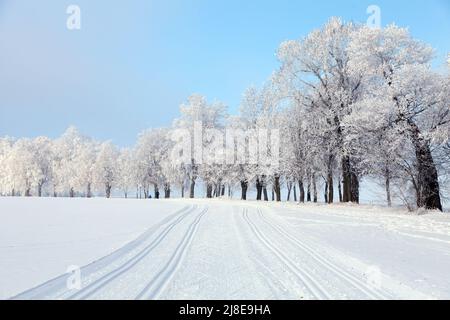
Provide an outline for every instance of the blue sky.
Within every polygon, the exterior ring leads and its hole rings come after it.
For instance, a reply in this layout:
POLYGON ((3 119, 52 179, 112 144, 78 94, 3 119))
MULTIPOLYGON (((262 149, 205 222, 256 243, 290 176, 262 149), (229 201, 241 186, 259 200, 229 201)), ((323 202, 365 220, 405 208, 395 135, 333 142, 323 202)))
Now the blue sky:
POLYGON ((299 38, 322 25, 332 16, 339 16, 348 21, 363 22, 367 20, 366 8, 372 4, 380 6, 383 26, 393 22, 401 26, 408 26, 414 36, 430 44, 437 49, 436 67, 443 66, 445 54, 450 51, 450 0, 406 1, 323 0, 309 1, 256 1, 210 1, 161 1, 43 0, 37 1, 15 0, 0 0, 0 134, 19 137, 44 135, 57 137, 70 125, 75 125, 85 134, 104 140, 109 139, 122 146, 133 144, 137 134, 145 128, 169 125, 178 114, 178 106, 191 93, 202 93, 211 100, 218 99, 228 104, 231 112, 236 112, 243 91, 250 85, 260 86, 278 65, 275 55, 278 46, 283 40, 299 38), (81 30, 69 31, 66 27, 66 7, 75 3, 81 7, 81 30))

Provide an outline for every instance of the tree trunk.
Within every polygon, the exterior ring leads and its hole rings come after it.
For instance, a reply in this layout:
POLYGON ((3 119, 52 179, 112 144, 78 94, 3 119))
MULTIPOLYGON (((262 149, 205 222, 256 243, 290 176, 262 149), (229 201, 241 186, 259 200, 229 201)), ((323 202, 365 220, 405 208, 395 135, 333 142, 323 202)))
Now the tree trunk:
POLYGON ((246 180, 241 180, 240 185, 241 183, 241 200, 246 200, 247 198, 248 181, 246 180))
POLYGON ((302 179, 299 179, 299 201, 302 203, 306 202, 305 201, 305 196, 304 185, 302 179))
POLYGON ((332 156, 329 157, 327 172, 327 180, 328 190, 327 203, 331 204, 334 200, 334 184, 333 180, 332 161, 332 156))
POLYGON ((92 195, 91 190, 91 183, 88 183, 87 186, 86 196, 87 198, 91 198, 92 195))
POLYGON ((316 181, 315 174, 312 174, 312 178, 313 194, 313 202, 316 203, 317 203, 318 200, 317 191, 316 181))
POLYGON ((311 179, 310 174, 308 174, 307 179, 307 200, 305 201, 310 202, 311 202, 311 179))
POLYGON ((279 202, 281 201, 281 192, 280 179, 279 175, 275 175, 274 180, 274 190, 276 198, 276 201, 279 202))
POLYGON ((293 188, 294 202, 297 202, 297 195, 295 182, 294 180, 293 185, 294 183, 293 188))
POLYGON ((359 182, 358 177, 353 171, 351 174, 351 202, 359 204, 359 182))
POLYGON ((334 202, 334 185, 332 173, 330 176, 329 174, 327 178, 328 192, 328 198, 327 196, 328 202, 326 203, 330 204, 334 202))
POLYGON ((287 196, 286 201, 288 202, 290 201, 290 197, 292 188, 292 182, 287 182, 287 196))
POLYGON ((263 191, 264 201, 268 201, 268 195, 266 186, 264 184, 263 189, 263 191))
POLYGON ((74 189, 72 188, 70 188, 69 194, 70 198, 73 198, 74 196, 74 189))
POLYGON ((105 184, 105 188, 106 198, 110 198, 111 194, 111 185, 109 184, 105 184))
POLYGON ((261 200, 262 196, 262 184, 260 180, 259 181, 259 177, 256 181, 256 183, 257 195, 256 200, 261 200))
POLYGON ((164 185, 164 197, 167 198, 165 199, 170 198, 171 191, 170 186, 170 184, 166 183, 164 185))
POLYGON ((208 198, 212 198, 212 195, 213 187, 211 183, 207 183, 206 190, 206 197, 208 198))
POLYGON ((432 155, 428 141, 424 140, 417 125, 409 119, 408 124, 410 125, 411 137, 415 150, 417 165, 418 176, 417 179, 418 190, 417 195, 417 206, 432 210, 437 209, 442 211, 442 207, 440 195, 440 189, 437 170, 432 155))
POLYGON ((184 191, 185 188, 184 183, 184 181, 181 185, 181 198, 184 198, 185 189, 184 191))
POLYGON ((350 158, 348 156, 344 156, 342 160, 342 165, 343 187, 343 202, 350 202, 359 203, 359 183, 357 174, 352 170, 350 158))
POLYGON ((388 167, 386 165, 385 172, 385 185, 386 195, 387 203, 388 207, 391 207, 392 205, 390 189, 390 172, 388 167))
POLYGON ((190 189, 190 198, 194 198, 195 181, 195 178, 191 178, 190 189))
POLYGON ((159 199, 160 195, 159 188, 157 184, 154 184, 154 197, 155 199, 159 199))
POLYGON ((340 177, 339 176, 338 183, 338 188, 339 198, 339 202, 343 202, 342 194, 341 181, 340 177))
POLYGON ((324 189, 324 201, 325 203, 329 203, 328 198, 328 183, 326 179, 324 189))
POLYGON ((342 201, 345 202, 351 202, 351 183, 350 164, 350 160, 348 156, 344 156, 342 160, 342 170, 343 196, 342 201))

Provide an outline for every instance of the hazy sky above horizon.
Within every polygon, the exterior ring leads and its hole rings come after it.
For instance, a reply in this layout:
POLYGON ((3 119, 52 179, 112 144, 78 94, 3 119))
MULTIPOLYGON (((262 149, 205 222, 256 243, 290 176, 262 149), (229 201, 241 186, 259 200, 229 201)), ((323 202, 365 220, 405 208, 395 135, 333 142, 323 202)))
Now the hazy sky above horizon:
POLYGON ((52 1, 0 0, 0 136, 31 137, 42 135, 57 137, 70 125, 75 125, 83 133, 102 140, 110 139, 121 146, 132 145, 138 133, 149 127, 168 126, 178 114, 179 105, 192 93, 203 93, 210 100, 220 100, 229 105, 231 113, 235 113, 244 90, 251 85, 260 86, 278 66, 275 53, 279 44, 285 40, 303 37, 312 30, 320 27, 332 16, 338 16, 347 21, 365 22, 368 17, 366 10, 372 3, 381 7, 382 25, 393 23, 409 27, 412 34, 437 49, 436 66, 443 66, 446 54, 450 49, 450 0, 367 1, 363 0, 271 1, 258 0, 200 1, 113 1, 64 0, 52 1), (81 9, 81 30, 70 31, 66 27, 66 7, 76 3, 81 9))

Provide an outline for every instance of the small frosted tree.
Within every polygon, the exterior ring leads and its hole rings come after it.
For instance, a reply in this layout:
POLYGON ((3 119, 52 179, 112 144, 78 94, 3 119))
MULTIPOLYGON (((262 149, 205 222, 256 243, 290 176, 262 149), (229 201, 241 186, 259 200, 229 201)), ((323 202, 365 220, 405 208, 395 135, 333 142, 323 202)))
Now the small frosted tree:
POLYGON ((124 194, 124 198, 128 198, 129 191, 135 184, 135 168, 134 163, 133 152, 129 149, 122 149, 119 156, 117 160, 117 186, 121 189, 124 194))
POLYGON ((6 166, 11 178, 11 184, 14 190, 20 191, 24 196, 32 196, 32 189, 37 187, 39 182, 43 178, 38 165, 37 164, 33 150, 33 144, 31 140, 23 138, 15 142, 6 161, 6 166))
POLYGON ((33 161, 39 172, 34 177, 38 180, 33 183, 37 186, 37 194, 40 198, 42 196, 43 188, 46 184, 50 182, 52 178, 51 140, 46 137, 36 137, 32 142, 33 161))
MULTIPOLYGON (((192 153, 190 162, 183 164, 190 183, 189 194, 190 198, 194 198, 196 181, 200 173, 200 167, 203 162, 203 153, 197 154, 195 150, 204 150, 206 140, 201 138, 205 129, 210 129, 219 128, 223 122, 225 117, 226 107, 223 103, 219 102, 208 103, 205 97, 198 94, 192 94, 187 100, 187 102, 182 104, 180 108, 181 117, 174 121, 174 129, 183 129, 189 132, 189 136, 191 139, 192 153), (194 138, 196 134, 198 138, 194 138)), ((207 171, 203 170, 204 176, 207 171)))
POLYGON ((98 187, 104 187, 105 195, 107 198, 111 198, 111 193, 115 183, 117 182, 117 159, 119 154, 117 148, 110 142, 105 142, 101 144, 96 160, 95 165, 95 177, 98 187))

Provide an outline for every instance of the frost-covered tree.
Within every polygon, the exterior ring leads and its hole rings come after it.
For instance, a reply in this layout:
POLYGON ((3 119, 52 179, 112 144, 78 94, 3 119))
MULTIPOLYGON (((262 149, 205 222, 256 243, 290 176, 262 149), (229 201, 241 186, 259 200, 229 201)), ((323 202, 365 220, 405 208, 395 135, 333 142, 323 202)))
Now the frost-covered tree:
POLYGON ((129 191, 136 185, 135 176, 135 161, 133 151, 126 148, 121 150, 119 156, 117 160, 117 186, 121 189, 124 194, 124 198, 128 198, 129 191))
POLYGON ((75 147, 73 160, 72 165, 77 172, 76 176, 73 182, 75 189, 80 192, 85 194, 85 196, 89 198, 92 197, 92 189, 94 181, 94 164, 96 160, 99 144, 91 139, 84 137, 80 140, 79 140, 75 147))
MULTIPOLYGON (((190 183, 189 192, 190 199, 194 197, 195 189, 195 185, 200 173, 201 167, 203 163, 203 151, 211 141, 207 139, 203 139, 203 134, 206 129, 212 129, 219 128, 224 121, 226 107, 223 103, 219 102, 208 103, 205 97, 197 94, 193 94, 188 98, 186 103, 183 103, 180 107, 181 117, 174 121, 174 128, 186 130, 189 134, 191 150, 191 161, 183 165, 185 169, 190 183)), ((202 175, 208 180, 209 169, 203 167, 202 175)))
POLYGON ((165 197, 170 197, 170 177, 166 176, 169 169, 163 170, 169 160, 169 152, 172 143, 169 138, 170 138, 168 129, 161 128, 143 131, 139 136, 135 151, 139 181, 143 188, 145 197, 149 197, 149 188, 152 184, 154 188, 154 197, 159 199, 160 193, 160 188, 163 188, 165 192, 165 197))
POLYGON ((340 158, 343 181, 343 201, 359 202, 359 188, 357 162, 352 153, 352 147, 344 144, 345 132, 342 127, 342 121, 344 117, 352 112, 352 106, 359 98, 361 91, 361 82, 363 70, 354 69, 350 68, 350 58, 348 52, 348 46, 353 33, 359 28, 350 23, 343 23, 339 18, 332 18, 323 28, 313 31, 303 39, 296 41, 288 41, 283 43, 278 50, 278 57, 281 63, 281 67, 276 79, 277 84, 285 88, 281 91, 287 99, 299 101, 320 117, 324 119, 330 128, 328 137, 329 143, 337 145, 335 149, 340 158), (302 99, 297 98, 302 95, 302 99))
POLYGON ((10 185, 14 191, 13 192, 14 194, 17 189, 22 195, 28 196, 32 196, 32 189, 38 187, 39 182, 43 180, 42 173, 35 158, 34 148, 32 140, 23 138, 16 141, 13 146, 6 161, 6 169, 10 176, 10 185))
POLYGON ((14 187, 12 174, 9 169, 8 164, 9 166, 9 159, 12 148, 15 140, 9 137, 5 137, 0 139, 0 194, 5 195, 10 195, 14 196, 16 191, 14 187))
MULTIPOLYGON (((281 200, 280 168, 266 161, 273 158, 279 150, 272 150, 272 142, 280 137, 276 136, 280 127, 280 120, 278 110, 278 102, 279 98, 271 82, 268 82, 261 90, 251 87, 245 92, 240 109, 240 118, 242 122, 242 126, 246 131, 250 156, 254 157, 257 161, 250 161, 249 166, 241 169, 248 172, 242 177, 252 176, 256 187, 257 196, 257 200, 263 199, 268 202, 268 186, 272 184, 277 200, 281 200), (261 150, 265 150, 266 155, 262 154, 261 150)), ((241 185, 245 186, 245 181, 241 181, 241 185)))
POLYGON ((38 180, 33 183, 37 186, 37 194, 40 198, 42 195, 44 185, 50 182, 52 178, 52 160, 51 156, 52 154, 51 150, 52 146, 52 143, 50 139, 46 137, 36 137, 31 143, 32 150, 33 154, 33 161, 38 170, 38 174, 35 175, 36 179, 38 180))
POLYGON ((351 69, 365 70, 365 95, 369 102, 365 104, 369 108, 368 103, 375 104, 382 107, 373 111, 382 114, 386 121, 378 130, 386 130, 394 128, 399 136, 407 137, 411 143, 414 151, 414 163, 410 163, 407 167, 416 168, 411 177, 416 193, 417 207, 442 210, 437 166, 433 154, 435 149, 440 147, 446 143, 450 113, 448 106, 449 89, 444 77, 431 71, 429 63, 432 57, 433 49, 427 45, 412 38, 406 29, 392 25, 382 29, 377 30, 364 27, 354 33, 348 49, 352 58, 351 69))
POLYGON ((115 146, 110 142, 103 142, 100 146, 96 159, 94 166, 94 173, 95 181, 99 188, 103 187, 105 191, 105 195, 107 198, 111 198, 111 193, 114 186, 117 181, 118 176, 117 171, 117 159, 119 155, 119 152, 116 146, 115 146))
POLYGON ((239 185, 241 192, 241 200, 247 200, 247 193, 251 184, 255 180, 256 170, 256 164, 249 161, 249 152, 251 152, 249 146, 251 138, 248 134, 252 134, 251 130, 252 124, 249 118, 245 118, 242 114, 239 116, 233 116, 228 118, 227 127, 229 133, 226 137, 226 152, 230 158, 227 161, 226 175, 225 179, 229 186, 229 188, 235 185, 239 185))
POLYGON ((84 139, 85 139, 75 127, 71 126, 64 132, 62 136, 55 140, 52 147, 53 155, 52 153, 53 192, 55 196, 59 193, 64 194, 68 193, 70 197, 74 197, 76 192, 79 187, 78 171, 76 158, 78 149, 84 139))

